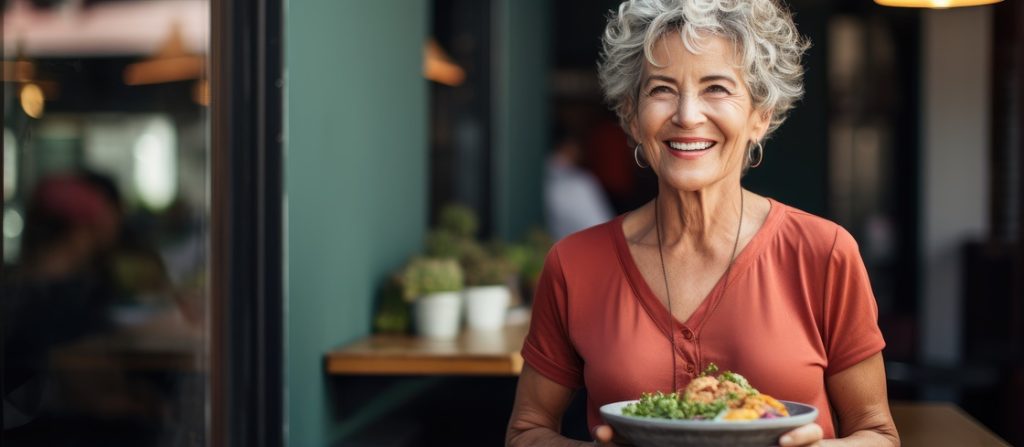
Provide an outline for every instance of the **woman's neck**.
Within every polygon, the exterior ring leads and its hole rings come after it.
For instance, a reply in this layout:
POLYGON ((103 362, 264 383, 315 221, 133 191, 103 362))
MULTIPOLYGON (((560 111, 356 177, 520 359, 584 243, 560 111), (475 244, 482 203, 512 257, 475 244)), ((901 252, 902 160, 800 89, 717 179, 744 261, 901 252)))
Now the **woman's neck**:
POLYGON ((743 214, 741 210, 741 196, 744 192, 739 182, 690 192, 677 190, 662 184, 657 199, 658 214, 659 222, 654 223, 661 226, 661 243, 667 248, 676 248, 686 250, 713 251, 721 247, 724 242, 731 246, 735 241, 737 229, 743 214))

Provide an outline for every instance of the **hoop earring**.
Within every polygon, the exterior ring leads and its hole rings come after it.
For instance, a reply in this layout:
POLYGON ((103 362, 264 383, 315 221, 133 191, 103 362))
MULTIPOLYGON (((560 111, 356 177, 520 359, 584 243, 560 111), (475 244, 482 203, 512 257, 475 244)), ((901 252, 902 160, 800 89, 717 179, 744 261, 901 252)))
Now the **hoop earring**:
POLYGON ((642 146, 642 143, 637 145, 634 149, 634 157, 636 164, 642 169, 647 168, 650 166, 648 165, 644 165, 640 160, 639 151, 642 146))
POLYGON ((755 142, 755 146, 751 148, 751 151, 748 151, 748 156, 749 168, 756 168, 760 166, 763 162, 764 158, 764 151, 763 144, 759 141, 755 142), (757 150, 757 158, 755 163, 752 152, 754 148, 758 149, 757 150))

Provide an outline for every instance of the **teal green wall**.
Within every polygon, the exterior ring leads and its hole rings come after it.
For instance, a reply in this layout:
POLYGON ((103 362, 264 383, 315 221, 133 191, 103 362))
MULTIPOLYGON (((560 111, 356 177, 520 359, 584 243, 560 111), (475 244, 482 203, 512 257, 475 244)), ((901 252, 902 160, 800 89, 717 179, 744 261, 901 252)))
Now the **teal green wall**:
POLYGON ((550 66, 550 21, 551 11, 550 0, 496 0, 494 40, 495 52, 495 110, 494 121, 495 149, 494 180, 495 218, 497 235, 507 240, 518 240, 532 227, 543 227, 543 209, 542 186, 544 163, 549 143, 549 93, 547 89, 550 66))
POLYGON ((286 387, 288 444, 294 446, 325 446, 339 439, 356 423, 331 413, 326 376, 323 372, 323 354, 331 348, 369 334, 374 291, 383 275, 420 247, 427 218, 427 85, 422 76, 422 45, 427 34, 428 8, 427 0, 291 0, 287 2, 285 34, 287 86, 286 91, 287 298, 286 387))

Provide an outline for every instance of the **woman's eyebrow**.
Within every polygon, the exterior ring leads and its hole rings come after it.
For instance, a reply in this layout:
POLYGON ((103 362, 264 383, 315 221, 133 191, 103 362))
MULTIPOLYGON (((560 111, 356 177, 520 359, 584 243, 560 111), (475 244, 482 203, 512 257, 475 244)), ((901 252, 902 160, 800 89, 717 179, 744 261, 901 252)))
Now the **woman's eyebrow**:
MULTIPOLYGON (((737 82, 732 76, 721 74, 713 74, 711 75, 707 75, 700 78, 700 83, 706 83, 720 81, 728 82, 736 86, 737 82)), ((672 84, 676 84, 677 80, 669 76, 653 74, 646 77, 642 85, 646 85, 653 81, 660 81, 672 84)))
POLYGON ((730 76, 721 74, 711 74, 713 75, 708 75, 701 78, 700 81, 702 83, 706 83, 718 81, 723 81, 728 82, 734 85, 737 84, 736 80, 730 76))
POLYGON ((646 85, 653 81, 660 81, 672 84, 676 83, 675 79, 671 77, 663 75, 649 75, 644 81, 642 85, 646 85))

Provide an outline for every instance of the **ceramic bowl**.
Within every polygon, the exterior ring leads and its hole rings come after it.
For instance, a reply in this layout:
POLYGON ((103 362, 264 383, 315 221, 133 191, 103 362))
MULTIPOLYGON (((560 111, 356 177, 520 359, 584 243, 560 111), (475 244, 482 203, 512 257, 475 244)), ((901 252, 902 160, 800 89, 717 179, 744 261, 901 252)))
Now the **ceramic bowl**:
POLYGON ((814 406, 788 401, 779 401, 786 406, 790 416, 777 418, 745 421, 674 420, 622 415, 622 409, 636 400, 608 403, 601 407, 600 411, 605 421, 610 424, 617 434, 637 447, 703 446, 710 447, 761 447, 778 445, 778 440, 781 435, 797 427, 813 422, 818 417, 818 411, 814 406))

